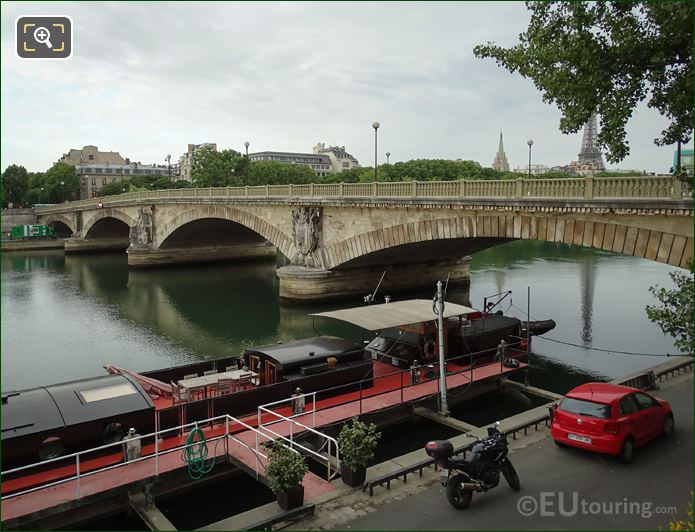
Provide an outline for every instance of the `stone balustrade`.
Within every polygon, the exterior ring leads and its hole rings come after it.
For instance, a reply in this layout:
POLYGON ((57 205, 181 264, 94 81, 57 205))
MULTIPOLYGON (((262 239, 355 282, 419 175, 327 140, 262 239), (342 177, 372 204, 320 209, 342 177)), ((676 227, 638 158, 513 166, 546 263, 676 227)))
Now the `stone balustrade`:
POLYGON ((117 202, 146 200, 160 198, 272 198, 278 199, 319 198, 351 199, 360 198, 411 198, 415 199, 446 198, 483 198, 506 199, 533 198, 564 199, 625 199, 629 198, 652 199, 680 199, 691 196, 691 192, 685 192, 680 181, 671 176, 617 177, 599 178, 588 176, 583 178, 543 179, 434 181, 423 182, 415 181, 391 182, 302 184, 176 189, 168 189, 128 193, 112 196, 82 200, 35 209, 37 214, 45 214, 55 211, 63 211, 67 208, 91 207, 117 202))

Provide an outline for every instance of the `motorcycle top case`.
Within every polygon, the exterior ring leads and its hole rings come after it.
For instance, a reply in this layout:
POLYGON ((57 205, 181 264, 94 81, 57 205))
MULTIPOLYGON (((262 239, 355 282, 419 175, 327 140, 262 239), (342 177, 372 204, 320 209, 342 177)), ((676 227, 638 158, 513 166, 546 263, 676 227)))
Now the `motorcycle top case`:
POLYGON ((427 443, 425 447, 426 453, 431 457, 437 460, 445 460, 453 455, 453 446, 451 442, 447 440, 435 440, 427 443))

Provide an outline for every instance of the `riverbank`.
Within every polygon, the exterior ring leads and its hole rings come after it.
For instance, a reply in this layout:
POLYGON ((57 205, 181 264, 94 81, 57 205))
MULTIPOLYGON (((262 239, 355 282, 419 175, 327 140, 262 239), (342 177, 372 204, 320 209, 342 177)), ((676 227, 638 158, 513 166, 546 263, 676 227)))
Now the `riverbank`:
POLYGON ((65 242, 61 239, 48 239, 46 240, 3 240, 0 245, 0 251, 5 252, 34 251, 60 249, 65 249, 65 242))

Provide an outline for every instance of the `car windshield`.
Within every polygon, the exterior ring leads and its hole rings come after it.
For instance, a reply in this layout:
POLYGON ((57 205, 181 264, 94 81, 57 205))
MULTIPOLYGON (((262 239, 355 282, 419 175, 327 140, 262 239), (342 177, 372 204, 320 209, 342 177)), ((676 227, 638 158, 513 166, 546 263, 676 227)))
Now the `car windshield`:
POLYGON ((566 397, 560 402, 559 409, 566 412, 586 416, 604 419, 610 419, 611 415, 611 406, 588 401, 570 398, 566 397))

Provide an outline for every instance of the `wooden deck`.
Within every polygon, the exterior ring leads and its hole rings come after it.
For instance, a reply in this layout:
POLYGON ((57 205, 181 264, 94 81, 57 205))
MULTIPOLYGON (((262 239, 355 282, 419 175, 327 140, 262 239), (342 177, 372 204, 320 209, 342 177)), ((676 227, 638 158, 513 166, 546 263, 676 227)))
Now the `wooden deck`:
MULTIPOLYGON (((115 488, 128 485, 138 481, 156 477, 154 459, 124 465, 108 471, 98 470, 121 462, 122 456, 119 451, 107 456, 83 460, 80 469, 82 475, 90 471, 95 473, 80 479, 78 498, 77 479, 2 501, 2 522, 68 503, 115 488)), ((438 392, 438 380, 428 380, 412 386, 408 381, 401 388, 401 375, 392 373, 395 369, 385 364, 375 364, 374 387, 361 391, 357 391, 317 401, 317 411, 294 418, 300 423, 318 430, 323 426, 346 420, 363 413, 373 412, 433 395, 438 392)), ((209 454, 223 460, 228 458, 248 471, 256 471, 256 455, 239 441, 255 448, 257 433, 238 425, 230 425, 230 431, 238 441, 230 440, 225 450, 224 439, 208 443, 209 454)), ((74 462, 39 473, 25 475, 19 478, 3 480, 1 488, 4 495, 75 475, 76 469, 74 462)), ((447 376, 447 386, 449 390, 482 382, 519 371, 526 366, 522 363, 519 368, 506 368, 496 363, 474 368, 470 371, 447 376)), ((158 474, 188 467, 182 460, 180 449, 161 456, 162 451, 185 444, 187 434, 159 441, 158 474)), ((335 489, 335 484, 308 472, 303 481, 306 502, 321 494, 335 489)), ((225 434, 224 424, 203 428, 207 440, 225 434)), ((290 435, 290 422, 282 421, 272 425, 272 430, 285 436, 290 435)), ((143 457, 154 453, 154 444, 143 446, 143 457)), ((257 415, 241 420, 251 426, 257 425, 257 415)), ((289 406, 274 411, 285 416, 291 415, 289 406)), ((259 459, 259 474, 263 476, 264 464, 259 459)))

